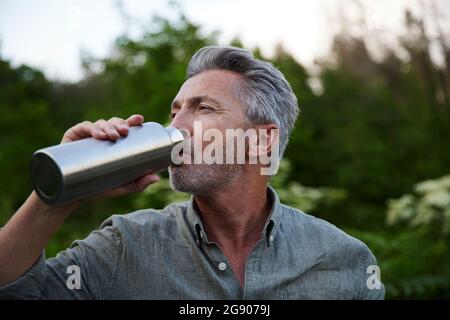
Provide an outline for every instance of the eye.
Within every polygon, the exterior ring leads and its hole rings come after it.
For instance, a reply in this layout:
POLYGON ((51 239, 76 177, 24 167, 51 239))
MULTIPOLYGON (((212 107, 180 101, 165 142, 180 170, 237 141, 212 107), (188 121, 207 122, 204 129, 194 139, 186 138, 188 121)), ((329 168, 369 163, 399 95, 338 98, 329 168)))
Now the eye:
POLYGON ((214 111, 214 108, 211 107, 207 105, 199 105, 198 110, 203 110, 214 111))

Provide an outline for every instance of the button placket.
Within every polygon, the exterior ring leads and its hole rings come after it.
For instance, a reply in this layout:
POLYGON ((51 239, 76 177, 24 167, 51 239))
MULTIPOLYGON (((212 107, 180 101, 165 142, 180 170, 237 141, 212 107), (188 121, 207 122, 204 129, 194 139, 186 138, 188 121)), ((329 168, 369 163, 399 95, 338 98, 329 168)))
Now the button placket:
POLYGON ((207 247, 208 254, 211 260, 216 267, 222 273, 226 273, 228 266, 226 262, 226 258, 223 254, 220 249, 215 243, 210 243, 207 247))
POLYGON ((261 270, 260 266, 262 258, 262 254, 266 246, 265 241, 260 241, 254 249, 250 254, 247 261, 245 269, 245 280, 243 294, 243 299, 257 299, 261 289, 256 286, 261 283, 261 270))

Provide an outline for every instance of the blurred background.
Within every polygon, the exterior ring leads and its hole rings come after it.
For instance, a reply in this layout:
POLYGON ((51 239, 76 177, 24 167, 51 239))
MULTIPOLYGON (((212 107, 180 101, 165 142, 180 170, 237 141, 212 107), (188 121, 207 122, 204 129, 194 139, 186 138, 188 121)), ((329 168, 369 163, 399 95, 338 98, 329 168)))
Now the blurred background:
MULTIPOLYGON (((37 149, 59 143, 65 131, 78 122, 116 116, 125 118, 134 113, 144 114, 146 121, 168 122, 169 106, 185 78, 185 70, 190 57, 202 46, 213 44, 231 44, 252 50, 256 56, 271 62, 285 74, 299 100, 301 113, 279 172, 272 182, 285 203, 328 221, 365 242, 377 257, 388 299, 450 298, 450 2, 445 0, 425 1, 350 0, 286 1, 208 1, 204 0, 176 1, 110 1, 2 0, 0 7, 0 225, 4 225, 32 191, 28 169, 32 153, 37 149)), ((163 180, 141 194, 83 204, 57 233, 46 249, 48 258, 69 246, 73 240, 85 237, 107 217, 149 207, 162 209, 167 203, 187 199, 187 195, 170 191, 166 173, 163 180)))

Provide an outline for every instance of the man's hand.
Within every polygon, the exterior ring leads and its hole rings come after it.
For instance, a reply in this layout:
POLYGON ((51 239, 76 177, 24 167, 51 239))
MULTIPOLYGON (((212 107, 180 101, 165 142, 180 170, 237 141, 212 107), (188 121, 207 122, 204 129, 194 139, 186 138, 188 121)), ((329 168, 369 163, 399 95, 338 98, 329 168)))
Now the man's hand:
MULTIPOLYGON (((62 139, 61 144, 89 137, 93 137, 97 139, 116 141, 119 137, 128 135, 129 127, 143 124, 144 118, 142 115, 132 115, 126 120, 116 117, 114 117, 106 121, 102 119, 97 121, 94 123, 87 121, 82 122, 72 127, 66 131, 62 139)), ((95 199, 103 197, 114 197, 123 195, 132 192, 141 192, 146 189, 149 185, 155 183, 160 179, 156 174, 149 173, 131 182, 115 188, 110 189, 87 199, 95 199)))

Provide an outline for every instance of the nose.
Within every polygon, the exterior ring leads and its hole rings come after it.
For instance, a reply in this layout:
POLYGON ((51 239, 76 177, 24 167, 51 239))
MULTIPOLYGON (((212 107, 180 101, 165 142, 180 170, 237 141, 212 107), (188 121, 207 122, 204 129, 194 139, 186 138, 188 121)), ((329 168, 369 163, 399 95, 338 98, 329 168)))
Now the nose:
POLYGON ((188 108, 184 107, 182 107, 177 113, 176 115, 172 120, 170 125, 178 129, 186 130, 189 134, 191 137, 193 134, 193 127, 194 117, 192 113, 188 108))

